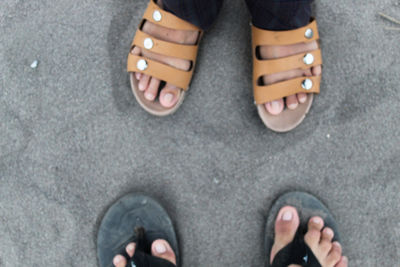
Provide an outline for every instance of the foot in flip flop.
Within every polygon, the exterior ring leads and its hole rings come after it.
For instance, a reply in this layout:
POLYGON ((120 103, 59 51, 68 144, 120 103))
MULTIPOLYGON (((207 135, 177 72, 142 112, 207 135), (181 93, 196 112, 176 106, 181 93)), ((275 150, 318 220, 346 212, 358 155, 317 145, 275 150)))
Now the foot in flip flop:
MULTIPOLYGON (((176 265, 176 257, 171 247, 167 242, 168 241, 162 240, 161 239, 153 242, 151 248, 151 252, 154 257, 156 257, 161 258, 170 262, 175 265, 176 265)), ((125 267, 127 264, 127 259, 121 255, 119 254, 113 258, 113 262, 114 266, 119 267, 125 267)), ((136 245, 135 243, 129 243, 126 247, 126 252, 131 258, 134 256, 136 245)))
MULTIPOLYGON (((337 241, 332 242, 333 236, 333 230, 324 226, 323 218, 317 217, 312 217, 309 222, 308 227, 308 231, 304 236, 305 241, 322 267, 347 267, 347 258, 343 256, 341 246, 337 241)), ((291 243, 294 239, 300 223, 299 215, 295 207, 285 206, 278 213, 275 223, 275 230, 274 243, 271 250, 269 262, 272 264, 277 253, 291 243)), ((291 264, 290 267, 297 267, 301 265, 291 264)))
POLYGON ((118 200, 108 209, 101 222, 97 237, 97 255, 100 267, 108 267, 115 266, 119 267, 132 266, 142 266, 173 267, 180 266, 179 247, 178 242, 172 222, 164 208, 155 200, 142 194, 131 193, 118 200))
POLYGON ((136 98, 143 108, 154 115, 163 116, 173 113, 183 101, 184 91, 188 89, 196 59, 199 37, 201 30, 189 23, 180 19, 172 14, 163 10, 161 0, 156 4, 154 0, 151 0, 142 21, 136 33, 132 46, 131 52, 128 58, 128 70, 131 74, 131 85, 136 98))

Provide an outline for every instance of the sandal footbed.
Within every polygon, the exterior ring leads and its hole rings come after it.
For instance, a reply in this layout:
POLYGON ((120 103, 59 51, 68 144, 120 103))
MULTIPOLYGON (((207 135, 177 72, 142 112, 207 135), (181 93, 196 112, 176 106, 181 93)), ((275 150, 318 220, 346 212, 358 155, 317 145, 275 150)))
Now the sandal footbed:
POLYGON ((314 94, 308 94, 307 99, 305 103, 300 103, 296 109, 292 110, 285 108, 281 113, 277 115, 273 115, 269 113, 266 109, 264 104, 257 105, 258 113, 265 126, 272 130, 276 132, 287 132, 292 130, 302 123, 309 111, 311 107, 313 102, 314 94))

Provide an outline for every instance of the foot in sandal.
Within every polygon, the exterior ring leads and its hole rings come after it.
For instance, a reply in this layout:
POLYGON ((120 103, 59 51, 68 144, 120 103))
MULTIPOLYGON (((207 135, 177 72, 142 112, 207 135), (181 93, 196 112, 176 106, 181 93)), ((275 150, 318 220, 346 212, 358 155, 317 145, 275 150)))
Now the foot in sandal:
POLYGON ((151 0, 132 44, 131 52, 128 58, 128 70, 131 74, 131 83, 133 92, 136 98, 143 108, 154 115, 163 116, 171 114, 176 110, 183 100, 184 91, 187 90, 190 82, 197 54, 197 45, 201 31, 200 29, 193 25, 180 19, 172 14, 163 10, 161 0, 157 4, 151 0))
MULTIPOLYGON (((157 240, 152 243, 151 248, 151 254, 155 257, 163 259, 167 261, 168 261, 174 265, 176 265, 176 257, 170 245, 164 240, 157 240)), ((127 266, 127 260, 123 255, 117 254, 113 259, 113 263, 115 267, 123 267, 127 266)), ((136 245, 135 243, 129 243, 125 248, 127 255, 131 258, 134 256, 136 245)))
POLYGON ((286 132, 291 130, 298 126, 304 119, 312 104, 314 93, 319 93, 321 76, 322 57, 318 42, 319 36, 316 21, 313 19, 308 25, 294 30, 284 31, 271 31, 258 28, 254 26, 252 27, 253 43, 253 87, 255 100, 260 117, 268 128, 278 132, 286 132))

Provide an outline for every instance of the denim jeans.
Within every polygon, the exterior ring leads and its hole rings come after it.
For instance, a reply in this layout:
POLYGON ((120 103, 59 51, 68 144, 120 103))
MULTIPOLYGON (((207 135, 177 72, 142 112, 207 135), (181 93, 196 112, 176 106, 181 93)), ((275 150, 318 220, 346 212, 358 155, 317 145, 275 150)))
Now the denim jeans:
MULTIPOLYGON (((286 30, 295 29, 306 25, 309 23, 311 14, 311 4, 312 0, 245 0, 252 17, 252 23, 257 27, 269 30, 286 30)), ((187 21, 188 21, 204 30, 207 30, 215 20, 222 6, 223 0, 163 0, 163 4, 166 10, 187 21)))

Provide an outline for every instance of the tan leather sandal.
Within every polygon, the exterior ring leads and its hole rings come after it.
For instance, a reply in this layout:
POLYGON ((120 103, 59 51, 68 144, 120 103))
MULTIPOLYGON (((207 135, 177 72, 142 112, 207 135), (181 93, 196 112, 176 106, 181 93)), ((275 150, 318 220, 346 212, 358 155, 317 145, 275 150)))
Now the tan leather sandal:
POLYGON ((253 86, 255 102, 260 117, 267 127, 277 132, 286 132, 295 128, 303 121, 311 106, 313 101, 313 93, 319 94, 321 77, 322 76, 300 77, 272 84, 266 85, 262 84, 262 76, 294 69, 308 69, 315 66, 322 65, 322 58, 320 49, 300 54, 276 59, 269 59, 265 60, 260 58, 258 52, 259 47, 271 45, 277 46, 294 44, 305 42, 311 42, 319 39, 319 35, 316 21, 313 18, 310 23, 304 27, 298 29, 286 31, 271 31, 265 30, 252 26, 253 72, 253 86), (308 93, 307 101, 293 110, 286 109, 278 115, 272 115, 266 109, 264 104, 269 102, 301 92, 308 93))
POLYGON ((129 53, 127 65, 127 70, 130 74, 131 87, 134 95, 141 106, 150 113, 157 116, 164 116, 169 115, 175 112, 183 102, 185 94, 189 87, 192 77, 196 61, 198 49, 198 44, 202 35, 202 30, 194 25, 187 22, 164 10, 153 1, 155 0, 150 0, 149 4, 145 12, 132 43, 130 52, 136 46, 154 53, 191 61, 191 68, 187 71, 180 70, 168 65, 142 56, 129 53), (158 100, 150 101, 144 97, 144 93, 138 89, 138 81, 134 74, 135 72, 146 74, 176 86, 182 89, 179 95, 179 99, 173 107, 169 108, 163 107, 158 100), (188 45, 180 44, 159 40, 142 31, 142 27, 146 21, 168 28, 177 30, 198 31, 200 34, 196 45, 188 45))

